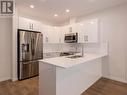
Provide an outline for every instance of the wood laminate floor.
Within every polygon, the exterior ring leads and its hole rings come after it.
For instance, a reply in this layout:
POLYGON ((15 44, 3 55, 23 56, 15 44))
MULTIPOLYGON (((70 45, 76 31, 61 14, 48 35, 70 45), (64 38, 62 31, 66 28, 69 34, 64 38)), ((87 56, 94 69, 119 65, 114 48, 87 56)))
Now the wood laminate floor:
POLYGON ((127 95, 127 84, 126 84, 119 82, 107 79, 103 78, 102 78, 98 81, 86 91, 81 95, 127 95))
MULTIPOLYGON (((38 95, 38 77, 34 77, 36 78, 33 78, 22 81, 13 82, 9 81, 1 82, 0 85, 0 95, 38 95)), ((100 79, 100 80, 95 83, 95 84, 82 94, 83 95, 127 95, 127 84, 122 83, 107 79, 103 78, 100 79)))
POLYGON ((21 81, 13 82, 9 81, 1 82, 0 85, 0 95, 38 95, 38 77, 34 77, 36 78, 33 78, 21 81))

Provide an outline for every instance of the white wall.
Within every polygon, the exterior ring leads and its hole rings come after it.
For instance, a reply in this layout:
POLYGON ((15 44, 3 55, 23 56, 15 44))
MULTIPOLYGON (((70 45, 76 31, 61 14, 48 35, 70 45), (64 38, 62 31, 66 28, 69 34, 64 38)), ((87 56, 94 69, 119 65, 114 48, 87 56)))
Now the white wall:
POLYGON ((109 57, 105 58, 102 60, 103 64, 103 76, 108 78, 120 81, 127 82, 127 4, 124 5, 119 6, 109 9, 108 9, 104 11, 92 14, 89 15, 84 18, 85 17, 81 17, 81 18, 77 20, 79 21, 94 18, 99 18, 99 24, 100 24, 99 28, 100 34, 100 38, 101 42, 108 42, 109 44, 109 57))
POLYGON ((6 80, 11 79, 11 69, 12 61, 11 63, 12 59, 12 49, 11 51, 12 47, 11 45, 12 43, 12 19, 10 18, 0 18, 0 81, 2 81, 6 80))

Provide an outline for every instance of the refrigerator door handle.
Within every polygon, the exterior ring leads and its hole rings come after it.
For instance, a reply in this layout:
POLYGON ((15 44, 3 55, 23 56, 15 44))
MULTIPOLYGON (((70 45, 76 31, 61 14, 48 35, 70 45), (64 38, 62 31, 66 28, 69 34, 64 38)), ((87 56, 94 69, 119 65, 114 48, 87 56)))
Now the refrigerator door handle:
POLYGON ((27 52, 29 52, 29 44, 27 44, 27 52))
POLYGON ((34 49, 35 51, 34 46, 34 39, 32 39, 31 42, 31 46, 32 56, 34 56, 34 49))
POLYGON ((35 55, 35 40, 33 38, 33 55, 35 55))
POLYGON ((23 65, 31 64, 30 63, 30 62, 24 62, 23 65))

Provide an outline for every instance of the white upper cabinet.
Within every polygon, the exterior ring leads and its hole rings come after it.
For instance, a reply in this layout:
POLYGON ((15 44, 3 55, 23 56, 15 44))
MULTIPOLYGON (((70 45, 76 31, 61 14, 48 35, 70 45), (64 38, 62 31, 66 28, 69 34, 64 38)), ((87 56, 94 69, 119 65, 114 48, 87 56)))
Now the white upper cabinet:
POLYGON ((79 36, 79 43, 98 43, 99 36, 97 35, 99 35, 98 31, 99 33, 98 28, 98 19, 93 19, 91 20, 78 23, 77 27, 78 26, 77 28, 79 36))
POLYGON ((58 27, 53 27, 53 30, 51 38, 52 38, 53 43, 62 43, 63 42, 62 37, 61 29, 58 27))
POLYGON ((33 31, 37 31, 41 32, 41 28, 42 26, 41 22, 32 20, 31 23, 32 21, 33 27, 33 31))
POLYGON ((63 30, 64 34, 67 34, 73 32, 71 30, 71 26, 69 25, 65 26, 63 26, 63 30))
POLYGON ((30 20, 22 17, 19 17, 19 23, 18 28, 21 29, 29 30, 33 27, 30 26, 30 20))
POLYGON ((78 43, 98 43, 98 19, 90 19, 92 20, 83 21, 79 23, 75 23, 70 25, 65 26, 61 29, 64 34, 62 34, 62 35, 70 33, 78 33, 78 43))
POLYGON ((42 30, 44 41, 44 43, 62 43, 62 36, 61 29, 58 27, 48 26, 44 26, 42 30))
POLYGON ((43 43, 49 43, 49 29, 48 31, 49 27, 45 25, 42 25, 41 30, 41 31, 43 34, 43 43))
POLYGON ((98 43, 98 19, 93 19, 85 21, 83 21, 79 23, 73 23, 73 24, 60 27, 56 27, 42 24, 41 22, 29 19, 23 17, 19 17, 19 29, 22 29, 35 31, 39 31, 43 33, 43 39, 44 43, 64 43, 64 40, 65 34, 74 33, 78 33, 78 43, 98 43))
POLYGON ((49 34, 48 39, 49 37, 49 43, 59 43, 59 32, 58 34, 59 30, 57 27, 53 27, 51 26, 48 33, 49 33, 48 36, 49 34))
POLYGON ((76 31, 75 25, 76 26, 75 24, 71 24, 73 25, 69 25, 63 26, 61 30, 65 33, 63 34, 75 33, 76 31))
POLYGON ((27 18, 21 17, 19 17, 19 29, 22 29, 36 31, 41 31, 41 22, 33 20, 27 18))

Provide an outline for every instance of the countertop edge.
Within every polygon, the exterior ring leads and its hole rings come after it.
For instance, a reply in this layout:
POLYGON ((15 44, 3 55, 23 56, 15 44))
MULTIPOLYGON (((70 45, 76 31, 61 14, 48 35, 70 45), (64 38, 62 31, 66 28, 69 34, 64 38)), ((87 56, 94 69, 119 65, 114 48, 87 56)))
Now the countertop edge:
MULTIPOLYGON (((51 58, 44 60, 46 59, 42 60, 39 60, 39 62, 42 62, 48 64, 53 65, 60 68, 64 68, 65 69, 70 68, 74 66, 78 66, 77 65, 85 63, 93 60, 107 56, 109 55, 106 54, 92 54, 92 56, 92 57, 88 59, 83 59, 85 60, 80 63, 77 62, 77 64, 69 65, 71 66, 65 65, 60 65, 49 62, 47 61, 51 59, 57 60, 57 59, 62 57, 51 58)), ((91 54, 85 54, 87 55, 91 55, 91 54)), ((63 58, 64 59, 64 56, 63 58)), ((85 57, 84 56, 84 58, 85 58, 85 57)), ((76 59, 75 58, 75 60, 76 60, 76 59)))

